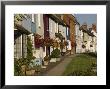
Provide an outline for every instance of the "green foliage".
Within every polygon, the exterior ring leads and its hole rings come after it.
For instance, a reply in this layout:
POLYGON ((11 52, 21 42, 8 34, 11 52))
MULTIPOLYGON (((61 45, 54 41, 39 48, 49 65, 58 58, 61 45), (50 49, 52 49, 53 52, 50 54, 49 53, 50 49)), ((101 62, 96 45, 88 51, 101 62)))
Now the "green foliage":
POLYGON ((96 76, 97 75, 97 71, 93 71, 98 69, 96 69, 97 65, 97 62, 96 57, 88 55, 89 54, 81 54, 79 55, 78 55, 75 57, 73 59, 67 66, 63 74, 63 75, 74 76, 96 76))
POLYGON ((23 14, 15 14, 14 17, 14 22, 23 21, 21 20, 25 19, 25 15, 23 14))
POLYGON ((26 57, 27 61, 26 59, 27 63, 28 65, 30 63, 33 58, 34 60, 32 49, 33 51, 31 40, 28 36, 27 39, 27 59, 26 57))
POLYGON ((16 59, 14 59, 14 75, 17 76, 21 74, 21 64, 20 60, 16 59))
POLYGON ((26 65, 27 67, 28 60, 27 62, 26 58, 23 58, 17 59, 15 57, 14 62, 14 75, 17 76, 22 75, 21 71, 21 67, 22 65, 26 65))
POLYGON ((44 57, 44 61, 48 61, 50 59, 48 55, 47 55, 44 57))
POLYGON ((68 76, 96 76, 98 74, 90 69, 89 69, 85 71, 80 71, 82 70, 78 71, 80 70, 75 70, 75 71, 67 75, 68 76))
POLYGON ((55 36, 59 38, 61 40, 65 39, 64 38, 62 34, 60 33, 55 33, 55 36))
POLYGON ((29 37, 27 37, 27 57, 26 58, 14 59, 14 75, 17 76, 22 75, 21 71, 21 67, 22 65, 26 65, 28 69, 30 63, 32 62, 30 61, 36 58, 33 56, 32 50, 33 50, 31 41, 29 37))
POLYGON ((51 58, 59 58, 60 54, 60 50, 57 48, 51 52, 51 58))
POLYGON ((91 52, 89 52, 88 55, 95 57, 97 57, 97 53, 91 52))
POLYGON ((91 66, 93 67, 97 67, 97 66, 96 62, 92 62, 91 66))

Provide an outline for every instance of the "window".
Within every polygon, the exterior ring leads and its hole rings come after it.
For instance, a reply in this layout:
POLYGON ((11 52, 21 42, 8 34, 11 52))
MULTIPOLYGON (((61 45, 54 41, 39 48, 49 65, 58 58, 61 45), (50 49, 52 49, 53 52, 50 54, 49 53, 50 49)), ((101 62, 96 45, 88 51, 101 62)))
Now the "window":
POLYGON ((22 57, 26 58, 27 54, 27 35, 23 34, 23 35, 18 36, 16 40, 15 39, 14 48, 14 58, 18 58, 18 59, 22 57))
POLYGON ((69 35, 68 32, 68 26, 67 29, 67 37, 69 35))
POLYGON ((22 35, 18 37, 17 38, 15 41, 14 50, 14 58, 21 58, 22 56, 22 35))

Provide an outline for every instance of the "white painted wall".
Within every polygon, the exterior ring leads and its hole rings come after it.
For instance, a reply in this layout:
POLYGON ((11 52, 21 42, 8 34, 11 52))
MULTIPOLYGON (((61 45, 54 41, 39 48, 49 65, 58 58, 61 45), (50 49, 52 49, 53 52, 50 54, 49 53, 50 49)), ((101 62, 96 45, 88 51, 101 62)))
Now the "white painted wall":
POLYGON ((76 41, 77 46, 76 47, 76 53, 80 53, 84 52, 84 49, 82 49, 83 36, 83 32, 80 30, 79 29, 80 26, 77 24, 75 25, 75 29, 76 41))
MULTIPOLYGON (((36 51, 33 52, 33 56, 35 56, 37 58, 42 58, 42 59, 46 56, 46 52, 42 50, 44 49, 41 47, 34 50, 36 51)), ((46 50, 46 47, 45 48, 46 50)))
POLYGON ((92 29, 94 36, 95 34, 94 40, 93 38, 94 44, 94 51, 97 52, 97 33, 93 30, 92 29))
POLYGON ((71 50, 71 41, 69 40, 67 40, 68 43, 67 50, 71 50))

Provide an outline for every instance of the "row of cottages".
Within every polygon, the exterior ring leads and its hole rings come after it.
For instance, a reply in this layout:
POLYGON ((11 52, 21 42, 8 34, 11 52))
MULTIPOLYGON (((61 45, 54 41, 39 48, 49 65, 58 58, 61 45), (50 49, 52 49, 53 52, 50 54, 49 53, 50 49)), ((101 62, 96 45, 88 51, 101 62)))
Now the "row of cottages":
POLYGON ((37 57, 36 58, 36 59, 40 59, 42 63, 43 58, 47 55, 51 55, 51 52, 56 48, 60 49, 60 51, 68 52, 68 51, 72 54, 76 53, 75 52, 75 28, 76 22, 75 17, 71 14, 16 14, 13 16, 17 17, 13 20, 15 21, 14 24, 14 58, 20 58, 24 57, 24 59, 27 55, 27 37, 30 37, 33 47, 33 56, 37 57), (52 41, 54 40, 57 44, 54 49, 52 46, 44 46, 44 44, 42 44, 42 40, 44 40, 48 42, 52 40, 52 41), (61 41, 64 42, 66 41, 68 45, 63 47, 63 49, 60 48, 59 44, 61 41), (57 35, 59 34, 60 32, 60 38, 55 35, 57 35), (60 39, 63 38, 63 40, 60 39), (49 38, 49 41, 48 40, 49 38))
POLYGON ((94 24, 93 23, 91 27, 88 27, 86 23, 85 22, 82 26, 76 25, 77 26, 76 29, 77 27, 76 31, 76 35, 75 33, 76 37, 76 53, 80 53, 91 52, 97 52, 97 45, 96 47, 97 43, 97 38, 96 25, 94 24))

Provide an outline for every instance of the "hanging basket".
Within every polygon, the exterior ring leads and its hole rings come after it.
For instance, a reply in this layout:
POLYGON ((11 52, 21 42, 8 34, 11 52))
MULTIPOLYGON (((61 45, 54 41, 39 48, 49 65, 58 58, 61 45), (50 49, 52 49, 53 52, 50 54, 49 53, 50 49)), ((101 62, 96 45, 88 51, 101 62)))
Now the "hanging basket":
POLYGON ((54 45, 53 44, 53 39, 47 38, 45 38, 44 41, 44 45, 49 47, 50 46, 54 45))
POLYGON ((86 47, 83 43, 82 48, 86 48, 86 47))
POLYGON ((93 45, 90 45, 90 47, 93 47, 93 45))

